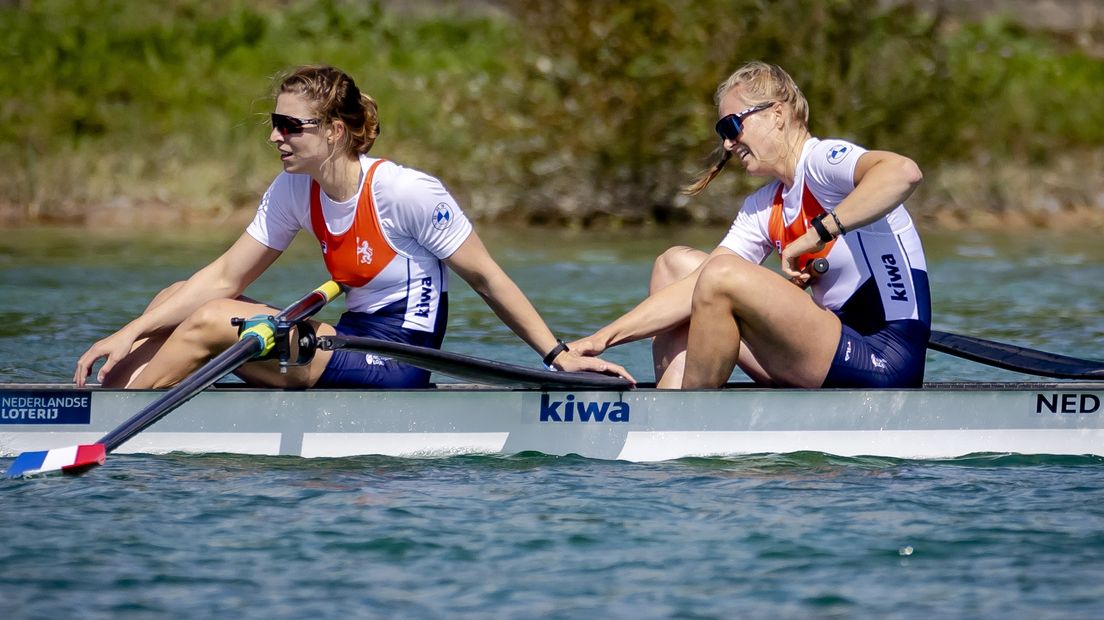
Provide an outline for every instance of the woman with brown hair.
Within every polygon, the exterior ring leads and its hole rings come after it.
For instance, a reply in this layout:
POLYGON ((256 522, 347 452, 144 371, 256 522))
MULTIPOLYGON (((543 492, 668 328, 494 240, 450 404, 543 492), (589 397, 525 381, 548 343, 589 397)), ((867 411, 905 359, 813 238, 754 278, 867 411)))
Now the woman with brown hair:
MULTIPOLYGON (((239 338, 230 318, 274 314, 271 307, 240 296, 287 248, 300 229, 313 231, 332 279, 348 286, 347 309, 336 326, 312 322, 319 336, 335 333, 379 338, 436 348, 441 347, 447 315, 447 269, 452 269, 474 288, 501 320, 550 364, 564 370, 588 370, 630 376, 621 366, 573 353, 557 340, 523 293, 491 257, 454 199, 435 177, 368 154, 378 136, 380 126, 376 101, 361 91, 347 74, 333 67, 305 65, 282 80, 277 91, 269 139, 277 148, 284 170, 267 189, 251 225, 226 252, 186 280, 164 289, 138 318, 92 346, 79 359, 73 379, 78 386, 84 385, 96 360, 107 358, 96 377, 105 385, 140 388, 172 386, 239 338)), ((236 371, 248 384, 277 387, 423 387, 429 384, 429 372, 389 359, 347 351, 318 351, 308 364, 281 371, 276 361, 255 361, 236 371)))

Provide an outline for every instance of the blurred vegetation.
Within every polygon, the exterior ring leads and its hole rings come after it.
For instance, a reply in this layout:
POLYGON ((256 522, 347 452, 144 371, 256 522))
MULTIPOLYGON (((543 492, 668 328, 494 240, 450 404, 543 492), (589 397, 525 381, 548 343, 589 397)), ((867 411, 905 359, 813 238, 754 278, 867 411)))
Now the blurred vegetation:
POLYGON ((715 147, 713 94, 717 84, 746 59, 777 62, 791 72, 811 102, 813 134, 848 138, 866 146, 899 151, 918 160, 928 176, 914 209, 930 219, 939 213, 1062 211, 1075 207, 1104 212, 1104 186, 1096 179, 1104 143, 1104 63, 1056 34, 1029 31, 1000 16, 969 22, 901 4, 888 6, 860 0, 656 0, 465 3, 429 2, 416 11, 355 0, 214 2, 191 0, 137 3, 126 0, 29 0, 0 3, 0 157, 8 164, 0 182, 0 201, 9 222, 83 221, 110 212, 127 213, 161 206, 194 214, 223 214, 252 207, 281 166, 266 141, 274 76, 298 64, 324 62, 346 69, 380 103, 383 132, 374 152, 441 177, 473 216, 578 225, 729 219, 739 204, 736 197, 762 182, 729 172, 704 195, 688 200, 677 190, 708 162, 715 147))

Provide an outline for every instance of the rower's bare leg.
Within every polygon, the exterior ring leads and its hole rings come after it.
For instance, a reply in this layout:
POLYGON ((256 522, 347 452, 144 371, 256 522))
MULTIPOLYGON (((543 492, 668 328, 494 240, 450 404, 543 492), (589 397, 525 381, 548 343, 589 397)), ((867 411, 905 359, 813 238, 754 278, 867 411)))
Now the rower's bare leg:
POLYGON ((751 347, 746 341, 742 339, 737 365, 743 372, 757 384, 765 386, 774 386, 774 382, 758 362, 751 347))
POLYGON ((162 347, 172 332, 172 330, 167 329, 158 332, 148 337, 136 341, 130 353, 116 364, 105 376, 101 383, 102 387, 117 388, 129 386, 144 369, 162 347))
MULTIPOLYGON (((681 386, 685 362, 685 356, 688 334, 688 324, 682 324, 668 331, 654 336, 652 344, 653 361, 657 387, 675 389, 681 386)), ((667 250, 657 258, 654 264, 649 285, 649 296, 671 284, 684 278, 698 268, 708 257, 707 253, 685 246, 675 246, 667 250)))
MULTIPOLYGON (((100 385, 114 388, 131 387, 137 377, 157 354, 174 331, 172 328, 166 328, 150 335, 135 342, 130 353, 116 364, 105 377, 100 385)), ((185 284, 182 280, 170 285, 155 295, 143 312, 147 312, 161 304, 185 284)), ((255 303, 260 303, 245 296, 239 296, 237 300, 255 303)))
MULTIPOLYGON (((141 372, 130 381, 127 388, 156 388, 174 385, 238 340, 238 329, 229 322, 235 317, 247 318, 257 315, 273 315, 278 311, 266 305, 248 301, 222 299, 206 303, 175 329, 141 372)), ((255 363, 258 368, 240 369, 238 373, 252 383, 272 387, 309 387, 320 375, 332 354, 319 351, 309 365, 289 368, 287 374, 280 374, 277 361, 255 363)), ((334 333, 329 326, 319 325, 317 329, 322 335, 334 333)), ((293 357, 298 353, 293 349, 293 357)))
POLYGON ((711 257, 699 276, 694 294, 688 341, 683 388, 715 388, 725 384, 738 361, 753 359, 769 382, 787 386, 819 387, 827 374, 838 344, 841 328, 839 320, 833 313, 816 305, 808 294, 774 272, 736 256, 724 255, 711 257), (756 354, 750 357, 741 352, 743 339, 756 354))
MULTIPOLYGON (((163 345, 173 329, 166 329, 136 341, 133 346, 130 353, 116 364, 105 377, 101 384, 105 387, 124 387, 131 383, 136 376, 140 373, 163 345)), ((143 312, 147 312, 161 304, 183 285, 183 280, 174 283, 163 289, 152 299, 143 312)))

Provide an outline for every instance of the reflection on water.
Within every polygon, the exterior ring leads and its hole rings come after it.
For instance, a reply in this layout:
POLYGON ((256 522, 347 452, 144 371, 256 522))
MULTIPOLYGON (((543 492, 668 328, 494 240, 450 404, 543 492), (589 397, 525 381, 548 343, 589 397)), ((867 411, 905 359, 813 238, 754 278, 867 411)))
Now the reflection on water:
MULTIPOLYGON (((68 381, 76 358, 88 345, 132 318, 163 285, 184 278, 225 249, 241 233, 238 229, 189 235, 146 233, 128 236, 53 229, 20 231, 0 238, 0 381, 68 381)), ((1104 250, 1092 234, 1037 233, 1031 236, 966 233, 925 235, 933 293, 935 327, 1083 357, 1102 358, 1099 345, 1104 335, 1104 250)), ((721 229, 655 229, 585 232, 544 229, 493 229, 482 225, 480 233, 494 255, 528 295, 558 335, 567 340, 585 334, 619 315, 643 298, 653 257, 672 244, 684 244, 710 250, 724 233, 721 229)), ((533 366, 540 364, 537 355, 505 328, 468 286, 454 276, 450 296, 451 315, 445 348, 463 353, 533 366)), ((248 293, 281 306, 327 278, 313 242, 304 235, 248 293)), ((1026 377, 930 352, 928 380, 987 380, 1022 379, 1026 377)), ((640 379, 651 379, 650 352, 644 341, 613 349, 607 357, 624 364, 640 379)), ((335 319, 341 304, 322 312, 323 319, 335 319)))

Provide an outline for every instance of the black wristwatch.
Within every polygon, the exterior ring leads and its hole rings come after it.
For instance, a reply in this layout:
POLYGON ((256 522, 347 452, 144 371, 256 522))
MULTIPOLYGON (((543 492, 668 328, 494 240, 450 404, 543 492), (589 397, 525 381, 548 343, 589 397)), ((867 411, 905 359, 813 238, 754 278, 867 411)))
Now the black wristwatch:
POLYGON ((811 219, 810 224, 817 232, 821 242, 826 243, 830 242, 835 238, 828 230, 822 221, 827 215, 827 213, 823 213, 811 219))
POLYGON ((551 367, 553 362, 559 354, 565 351, 569 351, 568 346, 561 340, 557 340, 557 344, 542 360, 545 366, 551 367))

